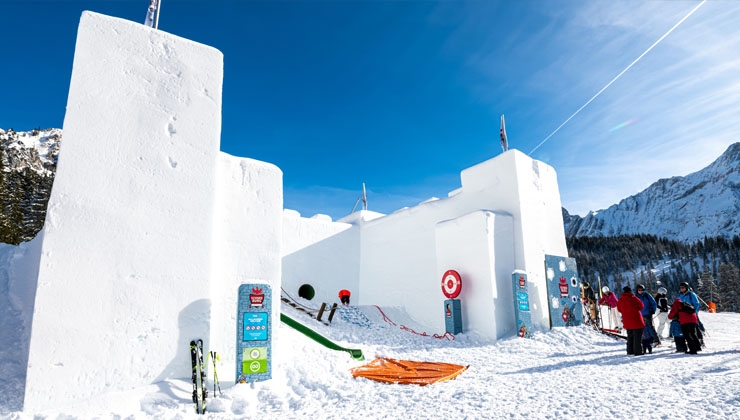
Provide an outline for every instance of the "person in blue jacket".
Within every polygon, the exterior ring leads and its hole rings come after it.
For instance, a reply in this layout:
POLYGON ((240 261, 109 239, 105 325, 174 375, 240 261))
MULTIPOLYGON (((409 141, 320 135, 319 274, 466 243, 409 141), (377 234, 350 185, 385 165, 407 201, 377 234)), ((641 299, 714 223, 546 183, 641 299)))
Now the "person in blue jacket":
MULTIPOLYGON (((687 303, 693 306, 698 319, 700 304, 699 300, 697 296, 690 288, 689 284, 686 282, 682 282, 679 286, 679 292, 678 299, 682 302, 687 303)), ((699 325, 698 337, 700 340, 702 347, 704 346, 703 333, 704 327, 699 319, 698 325, 699 325)))
POLYGON ((695 309, 695 311, 698 315, 700 304, 697 295, 691 291, 689 286, 687 282, 682 282, 679 286, 679 293, 678 297, 682 302, 691 304, 695 309))
POLYGON ((641 312, 645 323, 646 335, 649 335, 651 341, 656 343, 656 345, 661 345, 660 338, 659 338, 653 326, 653 316, 657 309, 657 304, 654 298, 650 294, 645 292, 645 286, 639 283, 636 288, 637 292, 637 296, 642 302, 644 306, 641 312))

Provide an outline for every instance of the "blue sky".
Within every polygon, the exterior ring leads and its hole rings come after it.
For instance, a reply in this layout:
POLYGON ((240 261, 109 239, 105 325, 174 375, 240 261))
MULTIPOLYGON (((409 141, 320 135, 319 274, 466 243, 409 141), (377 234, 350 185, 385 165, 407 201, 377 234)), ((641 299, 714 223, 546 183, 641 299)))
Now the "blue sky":
MULTIPOLYGON (((740 1, 546 0, 467 1, 367 0, 163 0, 159 29, 222 50, 224 57, 222 151, 274 163, 283 171, 285 207, 298 210, 304 217, 323 212, 336 219, 349 213, 366 182, 370 210, 387 213, 434 197, 443 197, 460 186, 459 171, 502 153, 498 137, 500 115, 505 113, 510 147, 528 154, 574 113, 698 5, 698 9, 530 155, 555 167, 563 205, 571 214, 603 209, 645 188, 660 178, 688 174, 707 166, 740 136, 740 1)), ((4 16, 0 84, 4 99, 0 105, 0 129, 29 130, 36 127, 62 127, 71 72, 77 26, 83 9, 143 23, 149 0, 0 0, 0 16, 4 16)))

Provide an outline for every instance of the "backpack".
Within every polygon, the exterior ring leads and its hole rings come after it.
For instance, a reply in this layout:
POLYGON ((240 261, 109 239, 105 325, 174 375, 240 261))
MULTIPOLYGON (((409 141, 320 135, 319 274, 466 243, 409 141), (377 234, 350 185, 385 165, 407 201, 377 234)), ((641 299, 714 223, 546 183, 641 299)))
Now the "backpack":
POLYGON ((695 307, 689 303, 684 302, 682 305, 681 311, 687 313, 694 313, 695 311, 695 307))
POLYGON ((658 300, 658 305, 657 305, 660 310, 660 312, 668 312, 668 308, 667 299, 664 297, 660 297, 658 300))

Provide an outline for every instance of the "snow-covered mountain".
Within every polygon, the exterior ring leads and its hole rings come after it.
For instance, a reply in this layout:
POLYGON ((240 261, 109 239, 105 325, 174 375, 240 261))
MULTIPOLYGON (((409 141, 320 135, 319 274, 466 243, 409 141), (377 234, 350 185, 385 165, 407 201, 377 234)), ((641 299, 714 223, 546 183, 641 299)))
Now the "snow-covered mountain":
POLYGON ((44 176, 53 175, 56 168, 62 130, 55 128, 48 128, 44 130, 37 129, 25 132, 17 132, 12 129, 6 131, 0 128, 0 165, 4 172, 19 171, 27 167, 44 176))
POLYGON ((14 244, 33 239, 43 226, 47 204, 56 169, 57 158, 60 146, 62 129, 49 129, 45 130, 35 129, 29 132, 18 132, 0 129, 0 242, 14 244))
POLYGON ((740 235, 740 143, 734 143, 718 159, 704 169, 683 177, 679 176, 659 180, 638 194, 626 198, 605 210, 593 211, 583 217, 571 215, 563 208, 566 236, 613 236, 625 234, 651 234, 670 239, 689 242, 707 237, 740 235))

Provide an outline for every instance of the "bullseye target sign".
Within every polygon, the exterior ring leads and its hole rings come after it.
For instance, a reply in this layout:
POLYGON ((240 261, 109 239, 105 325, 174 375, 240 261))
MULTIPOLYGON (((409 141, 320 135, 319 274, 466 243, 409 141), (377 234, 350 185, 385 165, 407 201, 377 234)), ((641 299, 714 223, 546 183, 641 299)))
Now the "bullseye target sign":
POLYGON ((459 273, 454 270, 448 270, 443 274, 442 281, 442 289, 443 293, 448 299, 452 299, 456 298, 460 294, 462 286, 462 281, 459 273))

